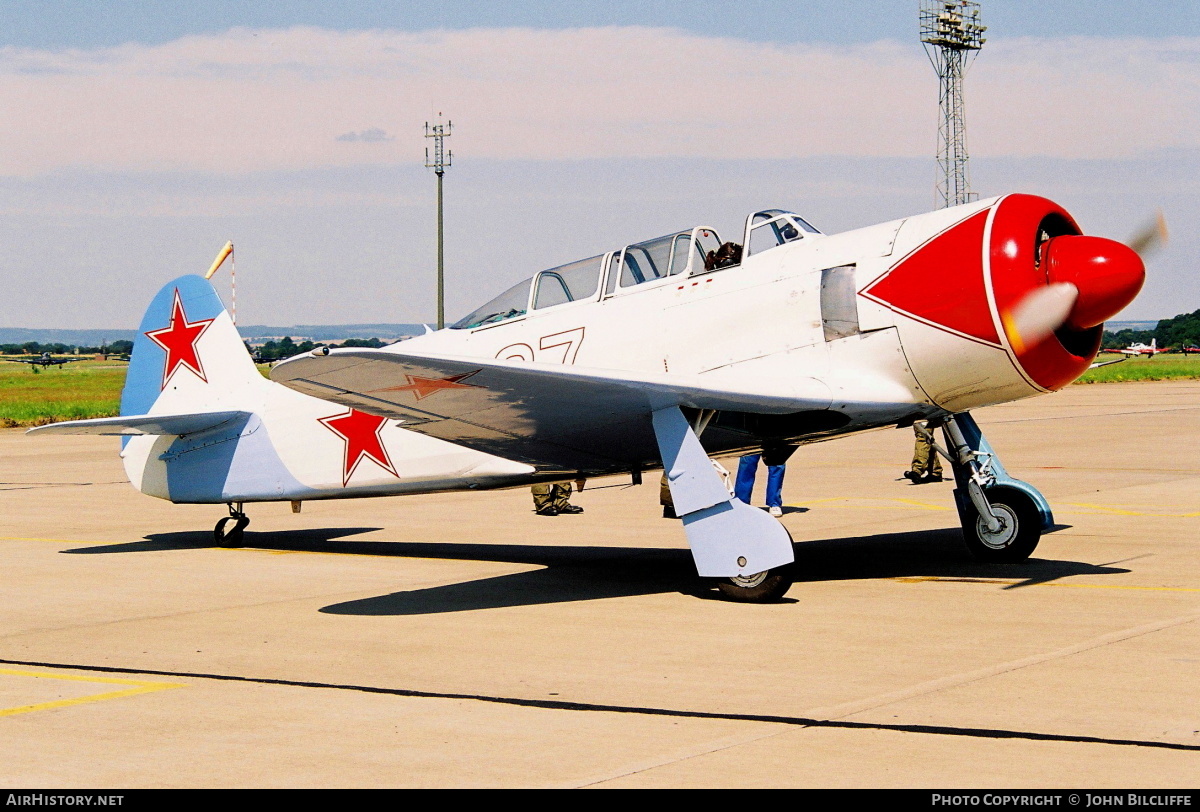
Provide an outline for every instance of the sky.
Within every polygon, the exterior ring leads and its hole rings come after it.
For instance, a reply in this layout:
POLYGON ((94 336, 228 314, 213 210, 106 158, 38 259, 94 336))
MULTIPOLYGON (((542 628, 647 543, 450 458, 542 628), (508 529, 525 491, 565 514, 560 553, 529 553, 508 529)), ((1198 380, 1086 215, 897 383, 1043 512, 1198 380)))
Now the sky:
MULTIPOLYGON (((454 319, 536 270, 693 225, 708 224, 735 240, 746 215, 759 208, 792 208, 829 233, 930 210, 935 204, 938 80, 917 38, 917 0, 864 3, 856 19, 841 2, 639 3, 269 2, 0 1, 0 280, 0 326, 132 329, 156 288, 182 273, 203 272, 227 239, 236 245, 239 321, 248 325, 432 321, 435 313, 435 178, 425 165, 424 122, 450 119, 453 162, 445 177, 447 317, 454 319)), ((1148 262, 1148 286, 1121 319, 1158 319, 1200 308, 1195 258, 1200 244, 1200 3, 994 0, 982 3, 987 42, 966 76, 966 111, 972 188, 983 197, 1017 191, 1044 195, 1065 206, 1088 232, 1125 240, 1163 209, 1172 237, 1148 262)))

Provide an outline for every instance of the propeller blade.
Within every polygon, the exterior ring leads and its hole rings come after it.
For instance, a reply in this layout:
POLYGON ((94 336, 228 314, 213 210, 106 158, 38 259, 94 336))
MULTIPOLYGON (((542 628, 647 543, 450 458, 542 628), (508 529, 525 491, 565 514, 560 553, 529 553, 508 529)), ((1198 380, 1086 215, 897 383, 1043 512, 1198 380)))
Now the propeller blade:
POLYGON ((1164 216, 1160 210, 1153 221, 1131 238, 1127 243, 1130 248, 1143 257, 1160 247, 1168 240, 1168 232, 1164 216))
POLYGON ((1007 337, 1015 352, 1019 354, 1043 341, 1066 322, 1079 295, 1078 287, 1070 283, 1058 283, 1036 289, 1023 298, 1010 312, 1001 315, 1007 337))

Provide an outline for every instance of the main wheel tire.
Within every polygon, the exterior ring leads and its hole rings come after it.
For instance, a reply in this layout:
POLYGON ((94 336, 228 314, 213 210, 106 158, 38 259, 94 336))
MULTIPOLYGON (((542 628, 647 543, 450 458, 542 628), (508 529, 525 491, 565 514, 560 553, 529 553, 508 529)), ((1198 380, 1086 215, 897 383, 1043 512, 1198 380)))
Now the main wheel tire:
POLYGON ((223 547, 239 547, 244 545, 244 529, 249 523, 249 519, 243 516, 237 517, 230 516, 219 520, 214 528, 214 538, 217 545, 223 547), (234 522, 233 528, 227 528, 229 522, 234 522))
POLYGON ((794 580, 790 566, 782 566, 748 576, 738 576, 720 579, 717 584, 718 591, 725 597, 733 601, 753 603, 765 603, 776 602, 781 599, 792 585, 794 580))
POLYGON ((1042 515, 1034 502, 1027 494, 1012 488, 1001 486, 986 490, 985 494, 1002 525, 996 532, 989 531, 983 517, 972 507, 963 528, 964 541, 971 555, 978 560, 993 563, 1010 563, 1026 560, 1037 547, 1041 537, 1042 515))

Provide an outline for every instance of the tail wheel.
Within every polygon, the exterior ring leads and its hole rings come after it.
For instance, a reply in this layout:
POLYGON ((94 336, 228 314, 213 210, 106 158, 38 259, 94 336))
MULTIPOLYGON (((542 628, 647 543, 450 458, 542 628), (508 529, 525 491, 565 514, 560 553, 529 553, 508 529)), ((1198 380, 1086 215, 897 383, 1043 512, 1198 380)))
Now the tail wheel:
POLYGON ((217 545, 223 547, 241 547, 244 542, 244 529, 249 523, 248 517, 242 516, 230 516, 219 520, 214 528, 214 538, 217 545), (229 525, 230 521, 234 523, 231 528, 229 525))
POLYGON ((733 601, 751 603, 767 603, 776 602, 782 598, 794 582, 791 566, 784 566, 745 576, 738 576, 722 579, 717 584, 718 591, 725 597, 733 601))
POLYGON ((1009 487, 1000 486, 988 489, 985 493, 1000 524, 999 528, 993 531, 988 529, 986 520, 972 507, 964 521, 963 532, 964 541, 971 555, 978 560, 993 563, 1011 563, 1025 560, 1031 555, 1040 541, 1042 520, 1041 513, 1034 502, 1027 494, 1009 487))

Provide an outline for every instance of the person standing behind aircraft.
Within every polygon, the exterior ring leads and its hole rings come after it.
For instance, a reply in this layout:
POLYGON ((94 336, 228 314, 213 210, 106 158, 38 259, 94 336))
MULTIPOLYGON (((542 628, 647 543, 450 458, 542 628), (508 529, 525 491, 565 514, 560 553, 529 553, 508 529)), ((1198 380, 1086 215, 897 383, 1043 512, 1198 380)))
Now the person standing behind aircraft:
POLYGON ((735 496, 744 503, 750 504, 757 469, 760 459, 767 465, 768 473, 766 492, 766 501, 770 515, 777 517, 782 516, 782 487, 785 474, 785 462, 793 451, 794 447, 783 449, 764 449, 763 454, 752 454, 741 457, 735 487, 735 496))
POLYGON ((910 469, 902 475, 914 484, 920 484, 928 482, 939 482, 943 481, 942 467, 939 455, 933 447, 931 430, 927 421, 916 421, 913 425, 915 436, 914 454, 910 469))
POLYGON ((555 483, 542 483, 531 486, 531 490, 536 514, 544 516, 554 516, 562 514, 578 514, 585 511, 582 507, 570 504, 569 499, 572 489, 571 481, 564 481, 555 483))

